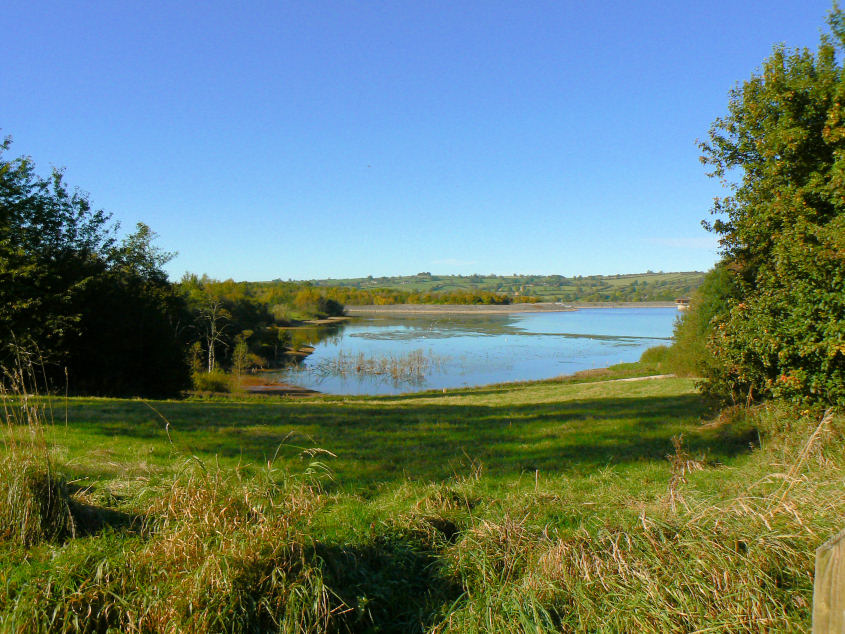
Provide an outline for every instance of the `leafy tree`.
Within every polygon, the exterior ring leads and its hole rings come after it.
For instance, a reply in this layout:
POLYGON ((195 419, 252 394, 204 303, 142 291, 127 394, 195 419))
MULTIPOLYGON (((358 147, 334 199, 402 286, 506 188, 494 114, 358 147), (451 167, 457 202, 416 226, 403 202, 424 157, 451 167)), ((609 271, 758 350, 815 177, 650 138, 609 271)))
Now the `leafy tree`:
POLYGON ((160 267, 168 256, 151 247, 154 234, 144 225, 119 244, 115 238, 116 229, 105 212, 93 210, 86 194, 67 188, 61 170, 53 170, 47 179, 37 175, 31 159, 24 157, 7 160, 4 155, 10 148, 9 138, 0 145, 0 364, 8 364, 18 348, 34 351, 41 357, 49 380, 64 383, 66 369, 72 390, 104 394, 163 395, 179 391, 187 377, 181 345, 177 335, 180 304, 160 267))
POLYGON ((6 161, 4 156, 11 144, 7 137, 0 147, 0 362, 8 362, 16 346, 37 350, 49 362, 63 363, 67 341, 76 335, 83 308, 79 300, 86 287, 104 268, 104 257, 113 242, 107 216, 102 211, 92 211, 87 196, 69 191, 63 180, 62 172, 54 169, 48 179, 37 176, 31 159, 25 156, 6 161))
POLYGON ((175 257, 175 253, 163 251, 157 247, 153 243, 157 236, 145 223, 137 223, 136 231, 125 238, 118 248, 114 249, 111 254, 115 267, 125 272, 129 272, 146 281, 161 284, 167 283, 167 277, 162 268, 175 257))
POLYGON ((200 280, 193 276, 185 276, 182 280, 181 284, 189 306, 192 312, 194 329, 199 332, 202 339, 207 360, 206 368, 208 373, 216 371, 218 354, 221 350, 230 347, 231 342, 227 332, 232 316, 228 308, 226 299, 219 284, 206 279, 200 280))
POLYGON ((244 373, 250 362, 248 345, 245 341, 241 339, 235 345, 233 352, 232 369, 235 375, 239 377, 244 373))
POLYGON ((139 223, 135 231, 109 251, 106 267, 86 288, 82 296, 84 315, 79 324, 79 335, 70 343, 69 354, 72 363, 71 386, 85 393, 162 396, 174 395, 188 386, 189 378, 185 351, 187 343, 185 328, 189 318, 183 298, 175 291, 161 267, 174 256, 153 246, 155 235, 146 225, 139 223))
POLYGON ((758 396, 845 403, 845 135, 845 74, 836 57, 845 45, 845 15, 836 7, 829 16, 831 35, 823 36, 818 51, 776 49, 758 73, 729 93, 728 115, 714 122, 707 142, 701 144, 702 160, 729 189, 731 194, 715 201, 712 211, 718 218, 708 227, 719 235, 725 266, 739 291, 715 321, 709 343, 715 362, 709 373, 711 390, 737 399, 758 396))

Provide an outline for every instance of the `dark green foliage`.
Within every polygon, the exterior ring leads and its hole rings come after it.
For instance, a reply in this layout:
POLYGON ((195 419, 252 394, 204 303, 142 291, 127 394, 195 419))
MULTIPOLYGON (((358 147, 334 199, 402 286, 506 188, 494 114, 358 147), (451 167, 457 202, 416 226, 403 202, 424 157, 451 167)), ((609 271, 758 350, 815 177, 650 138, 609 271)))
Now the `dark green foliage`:
POLYGON ((748 391, 755 395, 817 400, 830 403, 845 403, 845 267, 842 262, 843 231, 836 228, 840 235, 832 240, 809 240, 793 233, 791 240, 777 246, 774 250, 772 265, 761 267, 757 277, 758 289, 733 305, 727 319, 712 333, 711 344, 716 363, 711 374, 712 386, 723 393, 743 394, 748 391), (840 256, 826 257, 834 249, 840 249, 840 256))
MULTIPOLYGON (((171 256, 152 247, 153 233, 143 224, 120 244, 113 239, 114 230, 106 213, 92 210, 86 195, 69 191, 56 169, 48 179, 36 175, 31 161, 24 157, 6 161, 0 155, 0 365, 9 366, 19 348, 37 353, 53 386, 64 388, 66 377, 73 391, 106 395, 172 395, 187 387, 188 374, 177 324, 185 311, 180 297, 174 293, 161 267, 171 256)), ((9 149, 8 139, 2 145, 2 152, 9 149)))
POLYGON ((16 346, 35 347, 51 361, 61 362, 68 339, 75 335, 81 315, 80 297, 95 276, 103 270, 99 259, 111 244, 107 217, 101 211, 93 212, 85 195, 68 191, 59 171, 54 170, 49 179, 35 175, 33 163, 26 156, 7 161, 2 155, 11 145, 7 138, 0 148, 0 362, 8 365, 16 346))
POLYGON ((730 299, 736 296, 738 289, 731 272, 724 265, 718 265, 706 275, 702 284, 692 296, 689 309, 681 313, 675 325, 673 336, 673 344, 667 356, 667 365, 673 373, 683 376, 705 376, 714 364, 714 359, 706 344, 714 318, 724 317, 727 313, 730 299))
POLYGON ((701 160, 733 190, 730 196, 716 201, 712 212, 720 217, 710 227, 721 236, 725 267, 733 274, 738 291, 725 312, 713 321, 709 343, 713 362, 707 370, 710 390, 735 400, 758 396, 845 403, 845 217, 845 75, 835 56, 845 42, 845 19, 837 8, 828 20, 834 35, 823 38, 818 51, 787 51, 779 46, 764 64, 761 72, 731 92, 728 115, 714 123, 701 160), (738 183, 728 183, 726 179, 737 171, 741 176, 738 183))
POLYGON ((110 253, 100 272, 86 287, 79 300, 84 312, 79 324, 77 336, 68 343, 71 370, 69 378, 71 390, 89 394, 141 395, 163 397, 175 395, 188 386, 188 370, 184 352, 186 340, 177 332, 181 322, 183 326, 188 317, 184 301, 167 279, 160 266, 172 257, 151 245, 155 236, 146 225, 139 224, 137 230, 110 253))
POLYGON ((160 284, 129 273, 106 271, 92 284, 85 295, 87 310, 85 317, 81 322, 79 335, 69 346, 71 364, 70 389, 75 392, 106 395, 113 394, 165 397, 175 395, 189 386, 183 341, 177 335, 178 318, 185 312, 182 298, 175 293, 169 283, 160 284))

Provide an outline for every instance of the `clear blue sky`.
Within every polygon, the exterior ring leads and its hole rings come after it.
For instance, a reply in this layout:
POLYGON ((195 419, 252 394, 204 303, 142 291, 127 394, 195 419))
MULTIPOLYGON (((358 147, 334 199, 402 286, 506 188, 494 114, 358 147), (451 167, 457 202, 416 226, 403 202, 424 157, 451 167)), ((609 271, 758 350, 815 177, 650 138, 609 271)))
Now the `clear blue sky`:
POLYGON ((566 275, 707 269, 716 261, 715 240, 699 227, 719 184, 706 178, 695 142, 726 109, 728 91, 761 64, 776 43, 815 48, 831 3, 818 0, 615 2, 444 2, 363 0, 343 2, 33 2, 4 6, 1 129, 14 138, 11 155, 30 154, 43 174, 53 165, 67 167, 67 181, 90 193, 94 206, 110 211, 126 230, 143 220, 159 234, 159 246, 180 254, 167 268, 174 279, 187 271, 243 280, 433 273, 554 273, 566 275))

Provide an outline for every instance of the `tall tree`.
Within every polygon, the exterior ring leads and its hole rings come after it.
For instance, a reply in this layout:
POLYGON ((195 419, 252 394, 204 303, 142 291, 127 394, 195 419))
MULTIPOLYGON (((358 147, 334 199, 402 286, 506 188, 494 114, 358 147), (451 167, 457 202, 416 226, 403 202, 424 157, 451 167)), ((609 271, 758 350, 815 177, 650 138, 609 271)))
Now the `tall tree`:
POLYGON ((818 51, 775 49, 760 71, 730 93, 727 115, 713 123, 707 142, 701 144, 703 162, 711 168, 711 175, 721 179, 731 194, 715 201, 712 211, 718 218, 706 226, 719 235, 726 266, 740 290, 713 322, 710 346, 716 363, 711 367, 710 384, 713 390, 740 399, 759 395, 838 402, 845 402, 845 76, 837 56, 845 45, 845 18, 837 7, 829 16, 831 34, 823 36, 818 51))
POLYGON ((30 158, 4 159, 11 143, 7 138, 0 146, 0 365, 10 362, 19 347, 39 354, 49 376, 64 382, 66 368, 71 389, 100 394, 163 395, 176 393, 188 380, 182 344, 177 333, 182 306, 181 299, 173 290, 161 268, 168 256, 152 246, 154 234, 144 225, 119 244, 115 239, 116 228, 106 213, 92 209, 87 195, 67 188, 61 170, 54 170, 47 178, 39 177, 30 158))
POLYGON ((0 362, 7 361, 16 346, 35 348, 50 362, 63 363, 67 342, 78 333, 78 325, 84 314, 79 301, 86 288, 105 268, 105 256, 114 241, 106 213, 92 210, 87 197, 78 191, 70 192, 63 180, 62 172, 54 169, 48 178, 37 176, 31 158, 23 157, 6 160, 4 155, 11 145, 7 137, 0 147, 0 362))

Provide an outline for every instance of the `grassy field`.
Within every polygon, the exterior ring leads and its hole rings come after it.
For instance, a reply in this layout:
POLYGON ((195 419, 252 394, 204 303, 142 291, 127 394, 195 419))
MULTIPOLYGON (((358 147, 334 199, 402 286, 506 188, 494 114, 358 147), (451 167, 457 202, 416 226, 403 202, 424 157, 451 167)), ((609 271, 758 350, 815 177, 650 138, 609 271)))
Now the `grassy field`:
POLYGON ((413 276, 405 276, 312 280, 316 286, 337 286, 367 289, 386 288, 421 293, 430 293, 460 291, 493 292, 514 296, 518 294, 538 297, 543 301, 562 302, 585 301, 591 302, 626 301, 673 301, 679 297, 686 297, 702 283, 704 272, 649 272, 639 274, 582 276, 568 277, 557 275, 516 275, 508 276, 486 275, 434 275, 423 273, 413 276))
MULTIPOLYGON (((617 380, 660 371, 658 367, 630 364, 559 380, 387 397, 239 398, 155 402, 84 398, 37 400, 45 426, 28 424, 23 416, 7 423, 0 472, 0 493, 7 503, 0 511, 0 540, 0 631, 463 631, 806 631, 809 626, 813 549, 838 528, 844 511, 842 418, 816 412, 761 408, 716 414, 689 379, 617 380)), ((20 400, 5 398, 6 412, 20 411, 20 400)))

